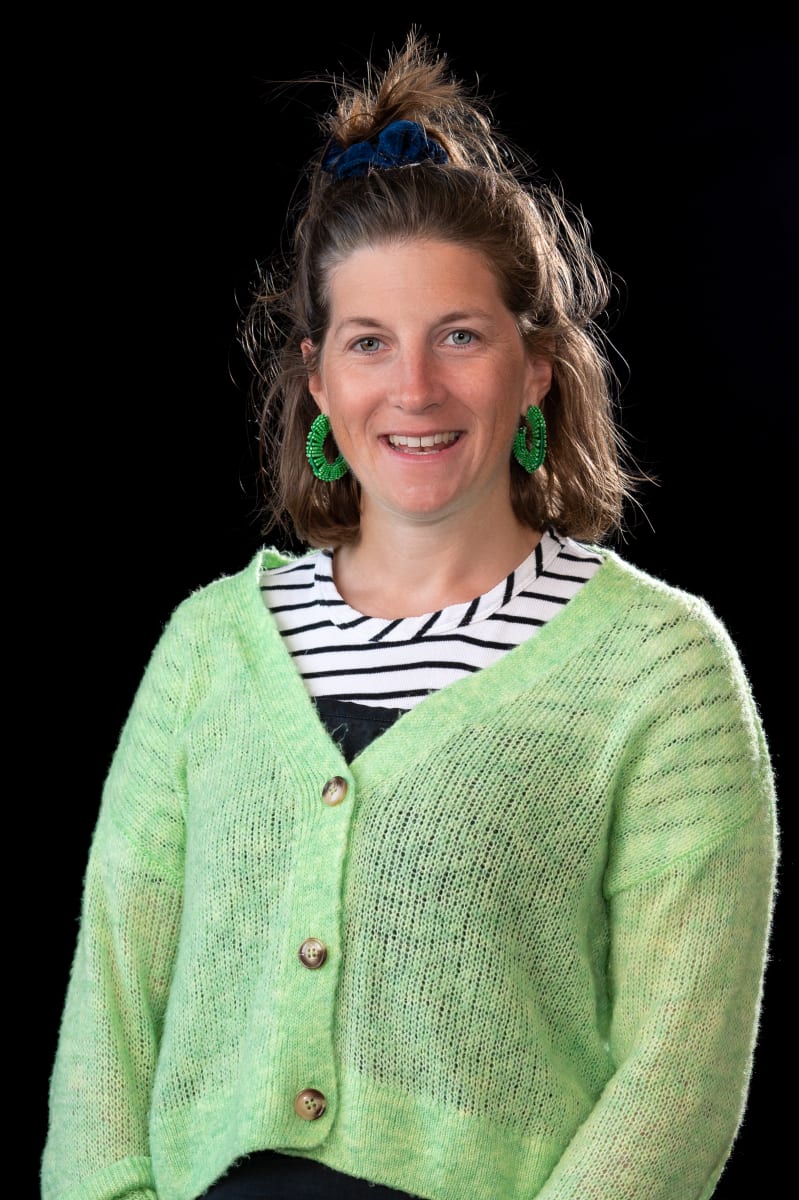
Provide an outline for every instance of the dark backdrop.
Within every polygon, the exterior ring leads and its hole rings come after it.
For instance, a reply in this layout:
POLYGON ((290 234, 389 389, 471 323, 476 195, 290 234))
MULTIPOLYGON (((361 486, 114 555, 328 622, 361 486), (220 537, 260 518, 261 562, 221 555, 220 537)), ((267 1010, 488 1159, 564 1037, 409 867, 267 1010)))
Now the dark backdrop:
MULTIPOLYGON (((102 48, 90 52, 72 24, 65 58, 57 55, 58 29, 34 79, 45 106, 40 132, 42 189, 32 213, 29 255, 34 286, 36 451, 26 469, 27 488, 47 514, 37 567, 47 683, 40 696, 54 717, 54 748, 45 756, 59 783, 45 817, 34 809, 37 839, 44 838, 51 899, 41 916, 44 1014, 36 1017, 33 1170, 45 1135, 47 1080, 76 929, 84 861, 108 761, 146 659, 172 609, 190 590, 246 563, 259 544, 246 370, 235 333, 258 263, 274 251, 298 172, 317 143, 313 110, 328 94, 315 84, 280 94, 275 82, 318 71, 361 71, 364 53, 403 41, 405 25, 301 20, 302 31, 279 34, 265 20, 210 17, 186 30, 122 25, 112 34, 93 26, 102 48)), ((709 600, 736 640, 760 705, 782 796, 783 879, 748 1113, 717 1197, 721 1200, 757 1194, 788 1160, 780 1081, 787 1035, 787 899, 794 863, 789 750, 793 635, 790 481, 797 459, 794 382, 797 156, 792 96, 799 67, 798 40, 728 25, 701 36, 663 27, 587 28, 568 21, 487 30, 462 14, 421 28, 441 43, 457 73, 492 96, 496 119, 592 222, 595 247, 617 276, 618 300, 611 333, 624 383, 623 415, 635 457, 660 477, 620 550, 642 567, 709 600)))

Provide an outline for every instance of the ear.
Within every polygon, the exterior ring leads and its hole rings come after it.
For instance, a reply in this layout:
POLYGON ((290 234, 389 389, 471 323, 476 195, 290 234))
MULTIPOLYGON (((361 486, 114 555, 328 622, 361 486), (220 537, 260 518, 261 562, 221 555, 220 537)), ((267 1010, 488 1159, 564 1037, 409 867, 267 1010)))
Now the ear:
POLYGON ((526 416, 527 409, 532 405, 539 405, 551 388, 552 380, 552 365, 550 360, 539 356, 529 355, 527 365, 526 380, 521 411, 522 418, 526 416))
POLYGON ((329 410, 321 375, 318 369, 318 350, 310 339, 306 338, 301 341, 301 350, 305 364, 316 361, 317 369, 308 371, 308 389, 313 399, 322 413, 329 415, 329 410))

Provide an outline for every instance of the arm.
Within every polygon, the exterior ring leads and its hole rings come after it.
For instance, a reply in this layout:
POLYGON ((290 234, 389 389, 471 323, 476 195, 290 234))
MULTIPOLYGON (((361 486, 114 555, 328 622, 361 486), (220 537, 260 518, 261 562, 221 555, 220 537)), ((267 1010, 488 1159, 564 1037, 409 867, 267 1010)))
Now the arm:
POLYGON ((175 631, 169 627, 150 661, 128 717, 107 778, 85 878, 80 929, 66 997, 50 1090, 50 1122, 42 1165, 42 1200, 157 1200, 148 1147, 148 1109, 180 920, 183 823, 183 776, 177 732, 184 688, 175 631))
POLYGON ((611 1016, 607 1042, 615 1073, 538 1196, 543 1200, 705 1200, 712 1195, 730 1152, 744 1109, 757 1028, 774 882, 776 834, 772 777, 762 730, 736 652, 711 617, 711 631, 673 657, 648 699, 638 693, 632 698, 638 713, 619 774, 615 825, 605 885, 610 923, 609 977, 611 1016))

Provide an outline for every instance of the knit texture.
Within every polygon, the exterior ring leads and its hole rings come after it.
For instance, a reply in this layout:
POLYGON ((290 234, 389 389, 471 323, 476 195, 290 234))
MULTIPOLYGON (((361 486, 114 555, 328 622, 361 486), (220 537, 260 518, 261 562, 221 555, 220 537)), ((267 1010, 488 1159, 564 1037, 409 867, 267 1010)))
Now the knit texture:
POLYGON ((542 631, 494 664, 426 698, 348 764, 324 729, 258 591, 258 572, 283 560, 262 551, 244 572, 215 581, 183 601, 170 620, 143 676, 109 771, 87 868, 82 918, 51 1085, 51 1121, 42 1167, 42 1200, 194 1200, 241 1155, 266 1146, 318 1159, 338 1170, 434 1200, 704 1200, 715 1189, 743 1114, 757 1028, 777 852, 773 781, 759 717, 738 655, 723 625, 702 600, 662 584, 604 549, 602 568, 542 631), (306 1086, 323 1091, 328 1108, 317 1121, 296 1116, 293 1098, 306 1086), (297 950, 308 936, 324 941, 328 959, 318 971, 302 966, 297 950), (340 804, 323 803, 323 785, 337 775, 348 785, 340 804))

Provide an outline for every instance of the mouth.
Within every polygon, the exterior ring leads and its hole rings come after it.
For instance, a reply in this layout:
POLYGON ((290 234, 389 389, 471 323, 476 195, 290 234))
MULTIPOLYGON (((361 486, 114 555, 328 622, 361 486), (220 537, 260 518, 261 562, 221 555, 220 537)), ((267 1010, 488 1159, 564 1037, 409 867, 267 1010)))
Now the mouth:
POLYGON ((421 455, 435 453, 455 443, 461 435, 456 431, 445 431, 432 434, 415 436, 414 435, 388 434, 387 439, 388 443, 395 449, 403 453, 414 455, 421 455))

